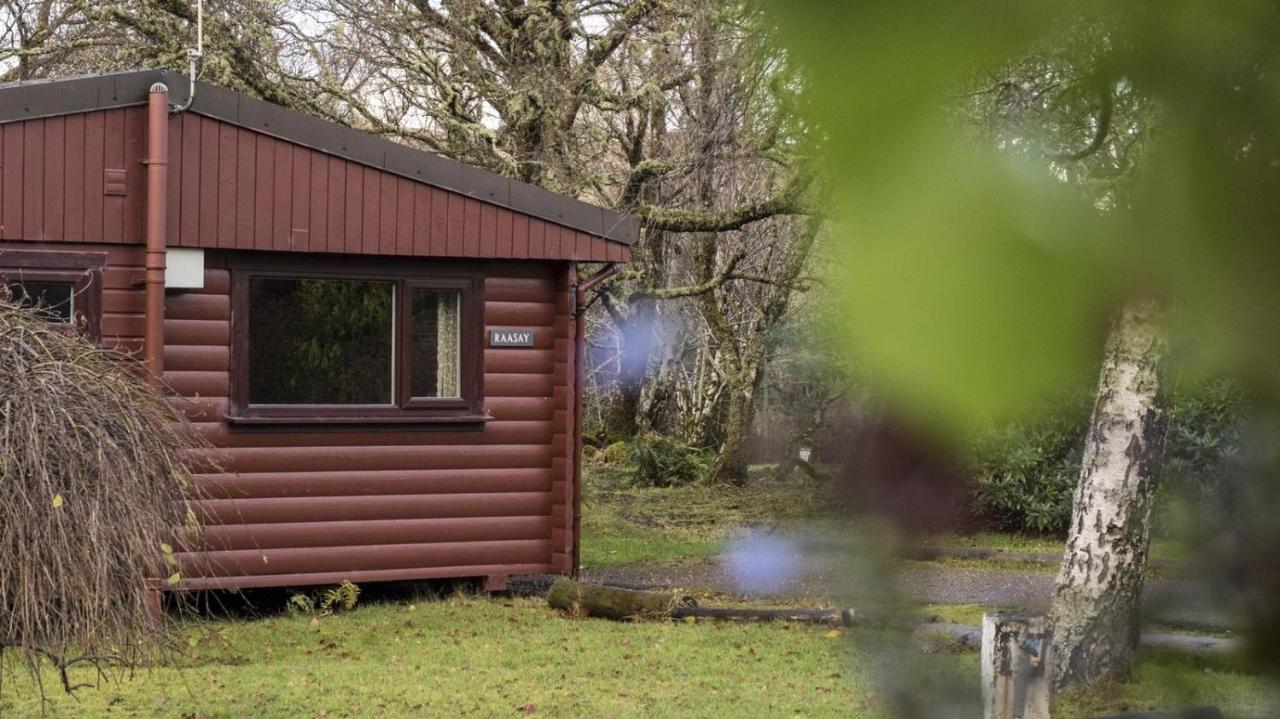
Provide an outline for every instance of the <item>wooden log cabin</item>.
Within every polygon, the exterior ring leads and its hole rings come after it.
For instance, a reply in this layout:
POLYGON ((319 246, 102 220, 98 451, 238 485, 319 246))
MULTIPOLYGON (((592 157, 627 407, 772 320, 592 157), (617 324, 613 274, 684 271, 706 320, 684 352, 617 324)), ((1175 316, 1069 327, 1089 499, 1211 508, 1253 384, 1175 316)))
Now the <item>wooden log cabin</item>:
POLYGON ((205 528, 204 545, 179 552, 182 589, 240 588, 478 576, 497 589, 514 573, 575 573, 578 553, 581 323, 576 320, 585 291, 626 261, 639 228, 636 219, 213 86, 199 85, 188 108, 188 80, 162 70, 0 85, 0 278, 15 296, 47 306, 52 320, 76 324, 91 339, 138 357, 213 447, 191 491, 205 528), (579 263, 601 263, 604 269, 580 281, 579 263))

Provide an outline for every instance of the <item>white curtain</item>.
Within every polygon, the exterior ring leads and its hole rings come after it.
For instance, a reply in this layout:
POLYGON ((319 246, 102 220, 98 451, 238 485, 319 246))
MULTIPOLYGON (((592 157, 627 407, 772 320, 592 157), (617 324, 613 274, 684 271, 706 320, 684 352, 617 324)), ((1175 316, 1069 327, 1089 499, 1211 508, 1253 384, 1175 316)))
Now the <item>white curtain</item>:
POLYGON ((437 296, 437 392, 440 397, 460 397, 459 378, 460 373, 459 360, 459 334, 460 294, 456 292, 439 292, 437 296))

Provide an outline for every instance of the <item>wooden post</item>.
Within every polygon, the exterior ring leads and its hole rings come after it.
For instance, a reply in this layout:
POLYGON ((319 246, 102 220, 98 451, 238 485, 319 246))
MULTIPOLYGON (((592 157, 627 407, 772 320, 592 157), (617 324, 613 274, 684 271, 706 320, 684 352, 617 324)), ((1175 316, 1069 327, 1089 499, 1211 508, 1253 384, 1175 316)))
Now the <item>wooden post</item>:
POLYGON ((1052 633, 1045 617, 1041 615, 985 614, 983 618, 981 654, 984 719, 1049 719, 1050 695, 1051 690, 1049 668, 1052 633))
POLYGON ((147 617, 153 628, 157 630, 163 630, 165 617, 163 603, 163 592, 157 580, 145 580, 146 592, 146 611, 147 617))

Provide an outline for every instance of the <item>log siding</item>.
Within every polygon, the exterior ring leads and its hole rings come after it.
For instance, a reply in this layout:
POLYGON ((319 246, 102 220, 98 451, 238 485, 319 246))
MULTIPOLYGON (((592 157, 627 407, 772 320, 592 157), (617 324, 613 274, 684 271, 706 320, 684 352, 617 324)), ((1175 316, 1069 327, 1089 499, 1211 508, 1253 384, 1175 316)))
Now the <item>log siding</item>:
MULTIPOLYGON (((189 496, 205 530, 199 545, 177 540, 182 589, 236 588, 480 576, 499 587, 511 573, 576 572, 575 508, 576 262, 626 262, 639 227, 633 219, 487 173, 212 88, 189 111, 169 117, 165 245, 205 249, 203 288, 167 291, 163 316, 163 382, 172 402, 209 446, 192 455, 197 470, 189 496), (395 274, 412 264, 430 270, 465 267, 479 281, 481 340, 467 359, 478 371, 480 422, 440 423, 243 424, 228 420, 236 415, 235 274, 267 257, 285 265, 358 264, 395 274), (532 347, 488 348, 490 330, 531 330, 532 347)), ((17 249, 103 257, 93 280, 98 343, 141 361, 146 330, 145 249, 146 108, 141 105, 152 74, 135 74, 0 87, 9 104, 0 103, 0 254, 17 249)))
MULTIPOLYGON (((192 494, 194 508, 205 527, 205 546, 178 546, 181 587, 190 589, 278 586, 459 576, 502 577, 519 572, 571 572, 572 425, 571 269, 563 263, 488 262, 483 292, 485 329, 533 328, 536 345, 527 349, 487 349, 483 352, 484 410, 494 418, 479 429, 428 426, 246 427, 230 425, 232 252, 211 253, 207 256, 204 288, 171 293, 166 298, 164 379, 175 405, 212 449, 200 454, 192 494)), ((107 260, 101 275, 102 344, 135 356, 142 354, 143 330, 142 247, 67 242, 56 249, 71 253, 102 252, 107 260)), ((32 248, 32 243, 0 242, 0 251, 32 248)))
POLYGON ((221 252, 207 261, 205 289, 170 295, 166 311, 166 380, 196 428, 214 448, 195 484, 196 510, 207 529, 207 548, 188 547, 177 553, 186 588, 324 583, 334 573, 378 572, 379 579, 430 576, 501 576, 524 571, 569 571, 562 543, 563 488, 567 478, 560 390, 571 382, 565 363, 552 361, 566 323, 556 312, 564 270, 548 264, 493 263, 484 284, 485 331, 518 320, 543 337, 533 350, 490 350, 483 353, 484 408, 494 418, 480 429, 436 427, 239 427, 224 421, 230 402, 231 255, 221 252))

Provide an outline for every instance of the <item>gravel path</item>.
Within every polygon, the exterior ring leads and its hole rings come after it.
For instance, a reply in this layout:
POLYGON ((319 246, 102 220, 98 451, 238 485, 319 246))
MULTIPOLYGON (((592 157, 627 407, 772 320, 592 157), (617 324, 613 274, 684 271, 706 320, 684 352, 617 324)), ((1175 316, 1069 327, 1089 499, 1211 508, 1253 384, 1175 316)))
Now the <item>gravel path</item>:
MULTIPOLYGON (((1055 579, 1055 574, 960 568, 914 562, 899 577, 899 591, 905 596, 921 602, 943 604, 977 604, 991 606, 1038 610, 1046 609, 1051 598, 1055 579)), ((1156 580, 1148 582, 1144 595, 1145 615, 1162 624, 1219 630, 1232 628, 1229 619, 1216 609, 1207 587, 1193 582, 1180 580, 1156 580)))
MULTIPOLYGON (((734 558, 716 558, 672 564, 639 564, 622 567, 587 568, 581 573, 584 580, 634 588, 701 589, 754 598, 780 597, 812 599, 818 602, 834 596, 850 596, 850 591, 841 592, 835 580, 849 577, 849 572, 841 571, 834 560, 808 559, 800 566, 769 573, 768 577, 743 576, 742 566, 735 566, 734 558)), ((923 562, 906 562, 898 569, 896 590, 901 597, 915 602, 933 604, 972 604, 1013 609, 1044 610, 1050 600, 1054 579, 1052 573, 978 569, 923 562)), ((1145 595, 1146 615, 1159 623, 1212 630, 1231 628, 1228 618, 1216 611, 1205 587, 1188 581, 1159 580, 1149 582, 1145 595)), ((549 583, 549 578, 527 578, 513 583, 513 590, 524 593, 541 593, 549 583)))

